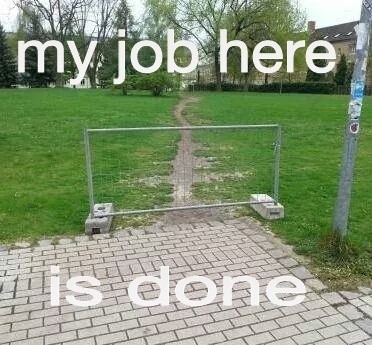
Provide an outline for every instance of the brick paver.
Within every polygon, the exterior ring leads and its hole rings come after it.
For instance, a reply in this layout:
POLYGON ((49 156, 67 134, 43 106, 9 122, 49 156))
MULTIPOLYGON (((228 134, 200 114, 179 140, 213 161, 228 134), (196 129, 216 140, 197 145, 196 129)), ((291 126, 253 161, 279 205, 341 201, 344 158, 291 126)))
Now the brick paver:
MULTIPOLYGON (((367 289, 358 293, 331 293, 324 291, 325 286, 313 277, 309 271, 288 255, 255 221, 248 219, 156 227, 120 231, 110 236, 98 235, 91 238, 80 236, 73 241, 63 240, 56 245, 49 241, 42 241, 38 247, 7 250, 0 251, 0 344, 85 345, 117 344, 136 345, 174 344, 185 345, 230 344, 352 344, 371 345, 371 318, 372 304, 371 291, 367 289), (262 287, 261 306, 255 307, 250 306, 250 296, 244 284, 238 284, 234 293, 234 307, 222 307, 221 289, 223 276, 233 276, 248 275, 255 277, 263 288, 272 278, 284 275, 295 275, 306 283, 308 291, 305 302, 295 307, 277 307, 269 302, 262 287), (61 288, 61 306, 51 308, 50 303, 50 265, 60 265, 62 287, 69 277, 80 275, 91 275, 101 280, 104 299, 100 305, 90 309, 71 306, 65 300, 66 288, 61 288), (158 275, 160 266, 169 266, 171 277, 171 306, 146 308, 133 305, 127 294, 127 287, 132 280, 141 275, 158 275), (190 308, 183 305, 174 298, 174 287, 177 281, 190 275, 202 275, 211 278, 220 289, 215 302, 207 306, 190 308)), ((188 297, 203 298, 205 293, 204 285, 194 283, 188 289, 188 297)), ((157 285, 149 284, 141 287, 141 295, 145 298, 157 297, 157 285)))

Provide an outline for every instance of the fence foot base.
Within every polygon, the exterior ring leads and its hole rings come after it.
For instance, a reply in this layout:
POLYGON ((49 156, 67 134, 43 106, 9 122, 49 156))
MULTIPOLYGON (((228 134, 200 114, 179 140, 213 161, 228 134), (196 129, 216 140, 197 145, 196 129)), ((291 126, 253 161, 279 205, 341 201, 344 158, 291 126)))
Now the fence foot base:
POLYGON ((109 203, 104 204, 96 204, 94 208, 94 212, 95 218, 90 214, 85 223, 85 233, 88 235, 102 234, 109 233, 110 231, 113 218, 112 216, 107 217, 106 215, 114 212, 113 208, 113 204, 109 203))
POLYGON ((265 194, 252 194, 250 200, 251 203, 265 202, 261 204, 251 204, 251 208, 255 211, 262 217, 266 220, 276 220, 284 218, 284 206, 280 204, 275 204, 274 199, 269 196, 265 194))

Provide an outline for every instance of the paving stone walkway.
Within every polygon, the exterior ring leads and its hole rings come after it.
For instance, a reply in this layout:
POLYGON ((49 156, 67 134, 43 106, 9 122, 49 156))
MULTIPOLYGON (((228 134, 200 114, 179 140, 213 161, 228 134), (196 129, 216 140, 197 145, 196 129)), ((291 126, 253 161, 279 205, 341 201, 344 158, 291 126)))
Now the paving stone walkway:
MULTIPOLYGON (((253 344, 349 344, 372 345, 372 297, 369 289, 354 293, 328 293, 322 283, 314 278, 309 271, 283 251, 255 221, 248 219, 146 228, 134 230, 123 230, 110 236, 78 237, 74 240, 62 240, 58 245, 51 245, 49 241, 43 241, 39 247, 0 251, 0 275, 1 283, 0 306, 0 344, 39 344, 98 345, 109 344, 144 345, 167 344, 190 345, 225 344, 234 345, 253 344), (178 280, 191 275, 207 275, 221 288, 223 276, 249 275, 258 279, 262 287, 261 304, 258 308, 250 306, 250 298, 245 285, 238 285, 234 295, 234 307, 223 307, 221 301, 221 291, 213 304, 204 307, 188 308, 176 301, 172 289, 178 280), (100 305, 90 309, 71 306, 63 299, 60 307, 50 307, 50 265, 60 265, 62 283, 74 275, 90 275, 99 278, 104 299, 100 305), (158 275, 160 266, 169 266, 171 274, 171 306, 144 308, 133 305, 127 295, 128 284, 135 278, 142 275, 158 275), (294 275, 306 282, 308 290, 305 302, 295 307, 278 307, 270 303, 264 293, 264 287, 271 278, 289 274, 294 275)), ((201 284, 194 284, 189 288, 188 297, 203 298, 206 292, 201 284)), ((142 285, 141 292, 144 298, 154 298, 157 294, 157 285, 142 285)), ((67 292, 62 289, 61 298, 67 292)))

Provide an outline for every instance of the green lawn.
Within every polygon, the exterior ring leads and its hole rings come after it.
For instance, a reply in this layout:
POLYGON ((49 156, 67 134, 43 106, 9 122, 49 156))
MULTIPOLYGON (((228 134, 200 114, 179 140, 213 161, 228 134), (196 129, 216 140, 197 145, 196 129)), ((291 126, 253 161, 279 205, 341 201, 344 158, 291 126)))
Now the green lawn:
MULTIPOLYGON (((46 236, 73 235, 83 233, 83 223, 88 211, 83 135, 83 128, 156 126, 175 125, 171 111, 178 100, 177 95, 157 98, 144 95, 121 96, 110 91, 94 90, 50 90, 0 90, 0 174, 1 178, 0 201, 0 243, 11 243, 20 239, 34 240, 46 236)), ((371 169, 372 147, 372 103, 370 98, 365 101, 362 133, 355 180, 350 228, 350 241, 356 255, 353 261, 335 269, 333 259, 327 254, 326 245, 330 230, 338 182, 348 97, 336 96, 224 93, 199 93, 200 103, 195 106, 190 120, 195 124, 211 124, 216 125, 280 123, 283 127, 282 167, 281 174, 281 201, 286 207, 286 220, 272 223, 271 227, 282 238, 294 246, 299 253, 309 255, 326 278, 366 278, 372 276, 372 233, 370 224, 372 208, 372 182, 371 169)), ((176 133, 139 133, 134 134, 96 135, 92 136, 94 179, 96 188, 97 202, 114 201, 123 208, 128 209, 166 205, 170 200, 171 185, 164 177, 171 171, 171 161, 176 153, 176 142, 179 138, 176 133), (154 184, 149 177, 156 177, 154 184)), ((214 159, 209 170, 226 177, 212 182, 195 184, 194 191, 199 198, 206 201, 219 200, 245 200, 251 192, 272 193, 272 181, 273 133, 260 134, 232 132, 221 135, 213 133, 199 132, 194 139, 203 144, 196 154, 214 159)))
MULTIPOLYGON (((1 178, 0 201, 0 242, 13 242, 19 239, 35 239, 46 236, 82 234, 84 230, 84 223, 88 210, 83 139, 83 128, 155 126, 174 124, 171 114, 172 109, 178 100, 178 96, 171 96, 156 98, 144 95, 123 97, 110 91, 94 90, 49 90, 0 90, 0 174, 1 178)), ((103 192, 99 180, 108 170, 113 177, 117 172, 118 164, 111 164, 118 161, 133 173, 150 169, 153 175, 167 175, 171 167, 169 162, 176 152, 170 135, 146 133, 132 138, 124 142, 124 136, 92 136, 92 145, 94 149, 95 179, 99 201, 105 201, 116 192, 118 185, 103 192), (107 141, 111 143, 109 152, 105 152, 99 144, 107 141), (101 167, 104 163, 106 170, 101 167)), ((129 185, 120 186, 120 196, 125 198, 128 208, 133 207, 153 205, 155 200, 167 198, 172 186, 167 183, 154 187, 138 183, 134 187, 129 185)))
MULTIPOLYGON (((372 277, 372 237, 371 224, 372 202, 372 181, 371 170, 372 148, 372 99, 366 99, 363 115, 363 128, 358 156, 350 226, 350 240, 357 257, 345 267, 335 270, 331 260, 328 256, 324 245, 330 232, 339 176, 343 138, 348 100, 346 96, 295 95, 227 93, 220 94, 210 93, 201 93, 201 104, 193 109, 194 116, 190 119, 195 124, 229 125, 234 124, 257 124, 278 123, 283 126, 283 136, 281 182, 281 201, 286 207, 286 220, 272 223, 273 230, 289 243, 295 246, 299 253, 313 256, 321 264, 323 273, 331 279, 354 274, 358 277, 372 277)), ((220 171, 231 169, 242 171, 246 168, 246 159, 242 154, 229 157, 221 147, 233 147, 241 144, 241 137, 234 133, 221 136, 198 135, 194 137, 207 148, 203 155, 217 155, 218 165, 213 169, 220 171)), ((235 181, 235 197, 246 198, 250 191, 243 178, 240 183, 235 181)), ((209 199, 214 190, 196 185, 196 191, 199 196, 209 199)), ((258 167, 264 168, 262 157, 258 157, 253 144, 246 151, 246 155, 257 156, 258 167)), ((254 181, 265 181, 265 174, 253 174, 254 181)), ((223 181, 219 191, 224 195, 223 181)))

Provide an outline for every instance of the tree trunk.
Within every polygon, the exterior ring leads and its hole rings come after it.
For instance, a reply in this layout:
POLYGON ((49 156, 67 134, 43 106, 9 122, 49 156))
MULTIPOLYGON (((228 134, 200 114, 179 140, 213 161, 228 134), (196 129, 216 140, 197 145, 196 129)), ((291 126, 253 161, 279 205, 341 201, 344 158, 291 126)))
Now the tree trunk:
POLYGON ((56 88, 63 88, 65 84, 64 81, 64 75, 60 73, 57 73, 56 78, 56 83, 55 81, 56 88))
POLYGON ((99 61, 98 59, 94 59, 92 65, 91 67, 91 65, 88 67, 87 74, 90 81, 91 87, 92 89, 96 89, 97 87, 97 83, 98 65, 99 61))
POLYGON ((216 47, 214 55, 215 70, 216 84, 216 90, 218 91, 222 91, 221 73, 220 70, 219 52, 219 51, 216 47))
POLYGON ((97 87, 96 76, 91 76, 93 77, 90 77, 91 88, 94 89, 98 88, 97 87))
POLYGON ((90 82, 92 90, 97 88, 97 80, 96 82, 97 77, 97 73, 96 68, 92 67, 94 68, 89 67, 88 72, 88 74, 87 72, 90 82))
POLYGON ((250 74, 246 73, 244 75, 244 91, 247 91, 245 92, 249 91, 249 75, 250 74))
POLYGON ((153 95, 157 97, 161 95, 163 90, 161 86, 156 85, 155 87, 154 85, 153 91, 153 95))

